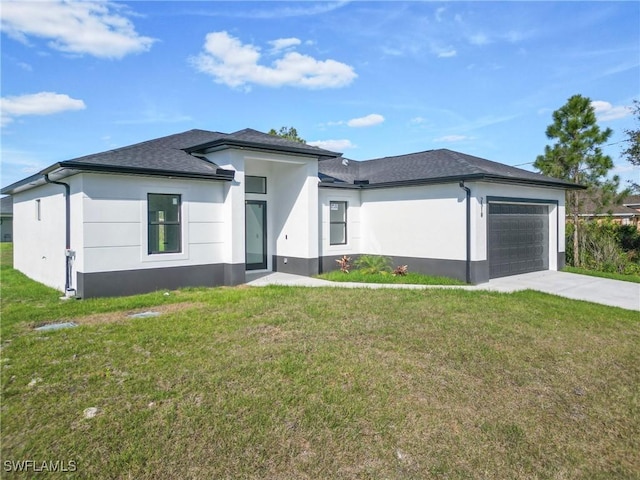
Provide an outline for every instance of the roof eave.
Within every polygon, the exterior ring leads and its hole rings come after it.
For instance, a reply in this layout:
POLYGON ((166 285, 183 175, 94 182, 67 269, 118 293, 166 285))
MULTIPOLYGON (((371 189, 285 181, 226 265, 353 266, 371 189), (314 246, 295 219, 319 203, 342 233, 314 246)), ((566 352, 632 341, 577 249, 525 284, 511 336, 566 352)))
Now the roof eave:
POLYGON ((478 174, 461 175, 423 179, 416 179, 377 183, 361 184, 322 182, 319 184, 321 187, 332 188, 370 189, 381 188, 390 188, 408 186, 415 186, 435 184, 454 183, 462 181, 483 181, 495 183, 506 183, 530 186, 541 186, 565 190, 572 189, 578 190, 588 188, 584 186, 558 180, 557 182, 553 181, 522 179, 492 175, 478 173, 478 174))
POLYGON ((211 142, 182 149, 187 153, 199 152, 206 153, 232 148, 248 149, 266 151, 295 154, 316 157, 320 157, 324 159, 329 158, 336 158, 342 156, 342 153, 320 149, 316 152, 306 148, 287 147, 260 143, 237 140, 221 139, 211 142))
POLYGON ((57 163, 35 174, 20 181, 3 188, 0 191, 1 194, 12 194, 31 189, 46 183, 44 176, 46 175, 55 176, 55 180, 59 180, 83 172, 139 175, 148 176, 156 176, 170 178, 179 178, 201 180, 228 181, 234 181, 235 171, 217 168, 216 173, 209 174, 141 168, 104 165, 85 164, 78 162, 70 162, 57 163))
POLYGON ((234 179, 235 171, 217 168, 215 173, 203 173, 156 169, 133 167, 127 167, 107 165, 84 164, 79 162, 60 162, 61 168, 76 170, 80 172, 112 173, 125 174, 156 176, 160 176, 172 178, 206 179, 210 180, 231 181, 234 179))

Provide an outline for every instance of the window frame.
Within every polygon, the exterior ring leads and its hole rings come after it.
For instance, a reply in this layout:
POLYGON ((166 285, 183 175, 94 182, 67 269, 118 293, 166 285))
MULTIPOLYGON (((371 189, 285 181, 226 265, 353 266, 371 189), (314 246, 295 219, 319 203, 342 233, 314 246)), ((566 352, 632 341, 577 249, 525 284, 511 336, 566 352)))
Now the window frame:
POLYGON ((329 242, 330 246, 347 245, 348 243, 348 201, 342 200, 329 200, 329 242), (344 207, 344 219, 340 221, 332 221, 331 216, 331 208, 333 204, 342 204, 344 207), (344 234, 343 236, 344 240, 343 242, 333 242, 331 236, 331 230, 333 225, 342 225, 344 234))
MULTIPOLYGON (((149 256, 153 255, 176 254, 183 253, 183 241, 182 236, 183 232, 182 221, 183 216, 182 211, 183 202, 182 201, 182 194, 170 193, 147 193, 147 253, 149 256), (177 197, 178 201, 177 210, 177 220, 152 221, 150 208, 152 196, 177 197), (169 226, 178 226, 179 235, 177 236, 178 242, 177 249, 165 250, 154 250, 151 240, 151 229, 160 225, 169 226)), ((158 241, 160 236, 158 234, 158 241)), ((157 246, 159 247, 159 242, 157 246)))
POLYGON ((265 176, 245 175, 244 180, 245 180, 244 185, 245 183, 245 194, 253 194, 266 195, 267 193, 267 177, 265 176), (262 180, 263 188, 264 186, 263 191, 249 191, 247 187, 248 184, 247 179, 250 179, 248 178, 255 179, 260 179, 262 180))

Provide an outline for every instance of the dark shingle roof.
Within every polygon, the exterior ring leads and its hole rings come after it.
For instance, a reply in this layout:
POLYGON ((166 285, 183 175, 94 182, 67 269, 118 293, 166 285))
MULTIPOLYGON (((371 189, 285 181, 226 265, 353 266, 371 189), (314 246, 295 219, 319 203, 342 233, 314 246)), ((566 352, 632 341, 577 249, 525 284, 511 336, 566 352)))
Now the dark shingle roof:
MULTIPOLYGON (((28 178, 15 183, 2 189, 2 193, 11 193, 43 183, 45 174, 52 174, 57 171, 99 171, 103 172, 177 176, 193 178, 228 180, 233 179, 233 172, 220 169, 216 164, 193 154, 210 150, 237 147, 314 156, 319 158, 334 157, 341 154, 249 129, 245 129, 231 134, 201 130, 192 130, 147 141, 107 151, 59 162, 28 178)), ((62 179, 64 174, 58 173, 62 179)))
POLYGON ((380 186, 475 179, 498 180, 522 183, 522 182, 561 187, 577 187, 572 183, 538 174, 514 167, 446 149, 439 149, 392 157, 387 157, 365 161, 349 161, 347 166, 342 158, 321 161, 319 167, 321 178, 332 178, 339 182, 352 184, 356 180, 368 180, 368 186, 380 186))
POLYGON ((66 161, 60 162, 61 166, 73 168, 75 166, 83 165, 109 166, 114 167, 147 169, 161 171, 211 175, 216 173, 217 166, 203 159, 191 155, 183 150, 195 144, 208 142, 222 137, 226 134, 201 130, 191 130, 186 132, 163 137, 108 151, 81 157, 66 161))
POLYGON ((634 208, 640 206, 640 195, 629 195, 623 199, 622 203, 624 206, 628 206, 634 208))
POLYGON ((602 206, 598 205, 592 198, 585 196, 579 206, 579 214, 586 216, 606 216, 610 215, 619 216, 640 216, 640 211, 633 207, 640 204, 640 196, 636 195, 624 197, 620 205, 612 204, 602 206))
POLYGON ((277 136, 263 133, 256 130, 247 128, 230 134, 225 134, 220 138, 194 145, 187 149, 188 152, 202 151, 228 145, 252 148, 272 150, 283 152, 297 153, 323 157, 336 157, 341 154, 330 151, 277 136))

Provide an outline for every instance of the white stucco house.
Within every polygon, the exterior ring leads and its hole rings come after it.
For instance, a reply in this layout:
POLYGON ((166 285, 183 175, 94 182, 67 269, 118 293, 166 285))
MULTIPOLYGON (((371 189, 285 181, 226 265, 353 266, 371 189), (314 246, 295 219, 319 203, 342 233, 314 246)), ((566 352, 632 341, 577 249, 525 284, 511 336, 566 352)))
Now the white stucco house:
POLYGON ((230 134, 200 130, 192 130, 97 154, 62 161, 2 189, 2 193, 12 195, 14 212, 14 267, 33 279, 77 297, 115 296, 188 286, 238 285, 244 282, 247 270, 268 270, 310 275, 337 268, 335 260, 343 255, 379 254, 391 257, 395 264, 408 264, 411 271, 450 276, 478 284, 495 277, 546 269, 557 270, 564 265, 565 189, 581 188, 571 183, 445 149, 363 161, 349 161, 337 153, 247 129, 230 134))

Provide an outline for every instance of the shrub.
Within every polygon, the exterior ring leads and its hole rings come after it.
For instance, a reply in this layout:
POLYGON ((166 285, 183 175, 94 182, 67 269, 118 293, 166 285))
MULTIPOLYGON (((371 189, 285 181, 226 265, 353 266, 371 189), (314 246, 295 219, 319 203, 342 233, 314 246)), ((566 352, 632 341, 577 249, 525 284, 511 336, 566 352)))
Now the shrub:
POLYGON ((354 265, 358 270, 364 274, 374 274, 386 272, 391 272, 391 261, 388 257, 373 255, 361 255, 354 263, 354 265))
POLYGON ((392 272, 394 276, 406 276, 408 272, 408 265, 400 265, 402 266, 397 266, 392 272))
POLYGON ((351 264, 351 258, 346 255, 345 255, 335 261, 339 264, 340 270, 344 273, 349 273, 350 270, 352 265, 351 264))
MULTIPOLYGON (((635 274, 640 268, 637 251, 635 247, 640 241, 640 237, 634 227, 622 226, 607 220, 599 222, 582 222, 579 237, 580 260, 581 267, 588 269, 605 272, 631 274, 635 274)), ((573 234, 574 226, 569 222, 566 229, 566 252, 567 264, 573 265, 573 234)))

